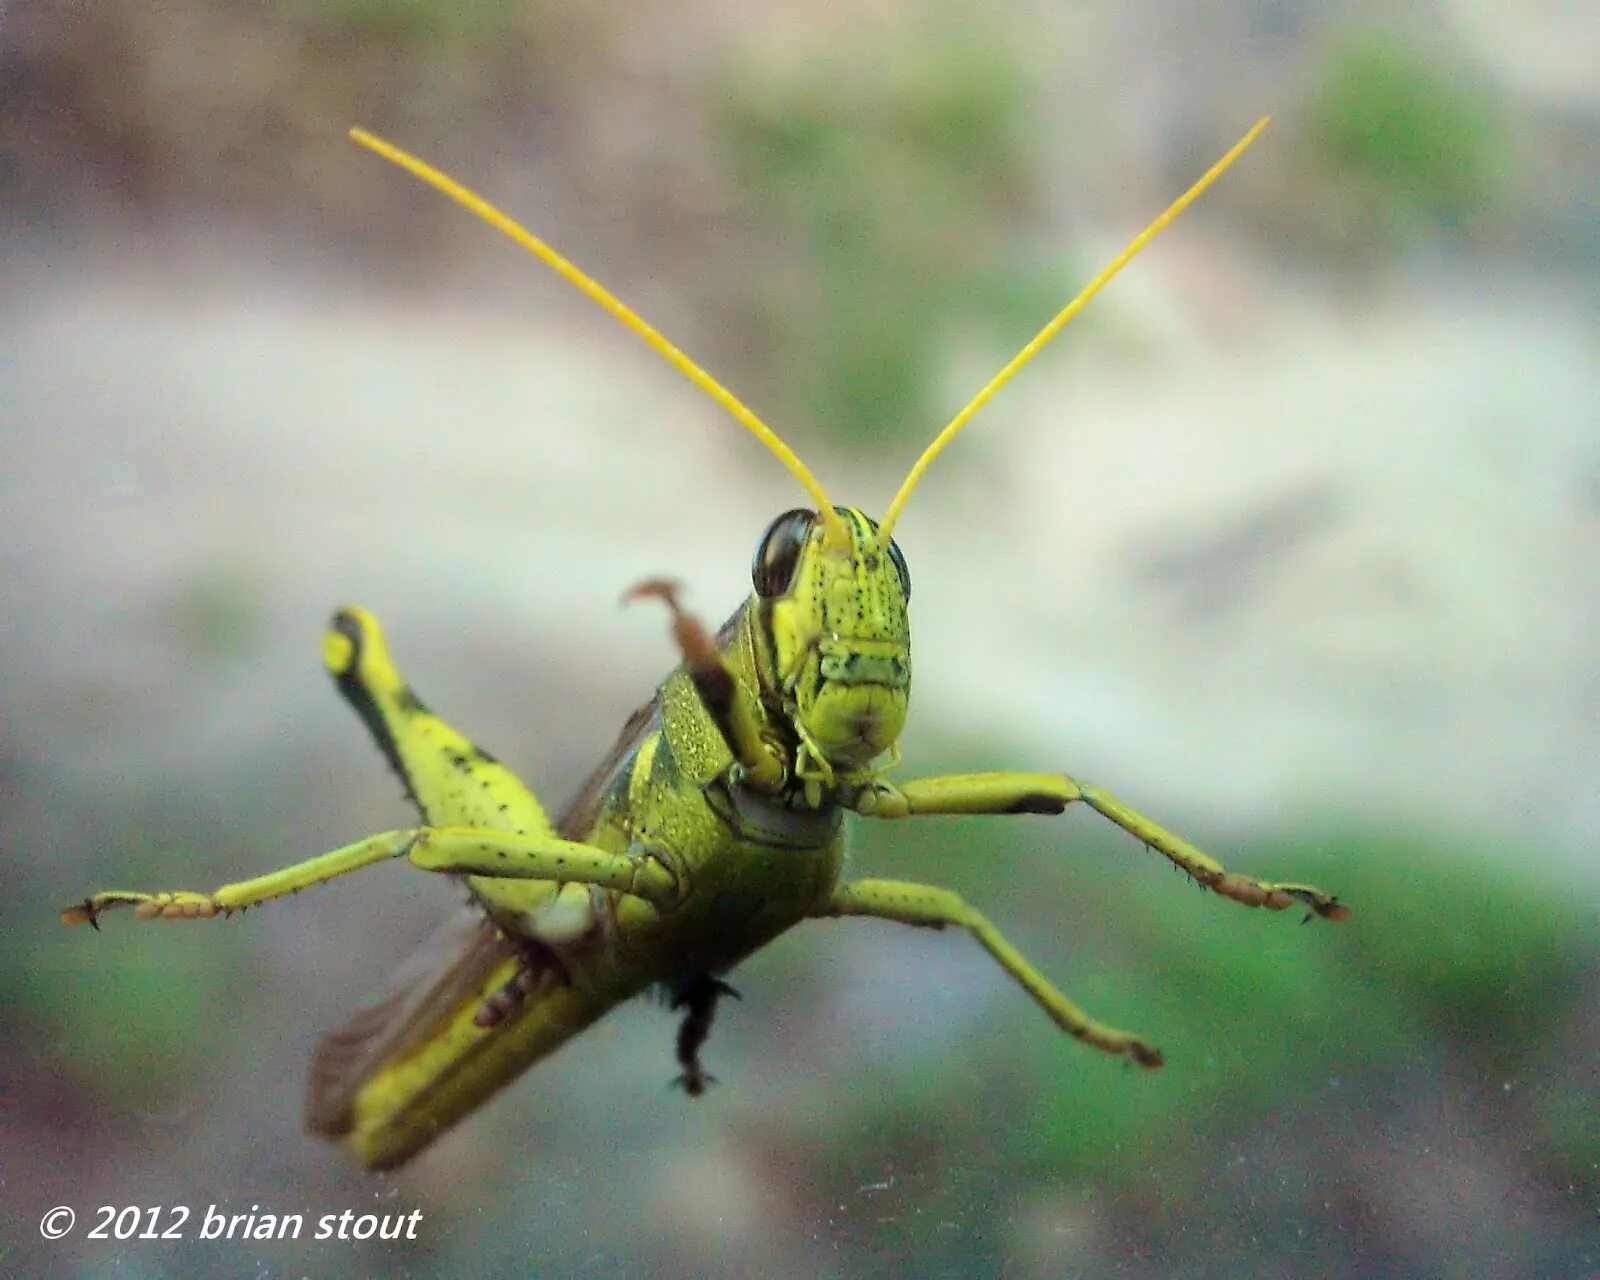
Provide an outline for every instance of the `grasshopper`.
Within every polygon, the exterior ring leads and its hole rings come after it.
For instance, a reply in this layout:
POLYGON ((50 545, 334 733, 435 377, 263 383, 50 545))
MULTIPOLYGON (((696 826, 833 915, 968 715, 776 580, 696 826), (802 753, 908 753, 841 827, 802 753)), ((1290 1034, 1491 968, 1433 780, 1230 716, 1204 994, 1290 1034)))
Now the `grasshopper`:
POLYGON ((976 909, 947 888, 881 879, 842 880, 844 812, 887 821, 939 814, 1057 814, 1083 803, 1164 856, 1204 888, 1245 905, 1283 910, 1297 900, 1322 918, 1344 919, 1347 906, 1311 885, 1267 883, 1233 872, 1099 788, 1058 773, 992 772, 889 782, 910 694, 909 569, 891 531, 926 468, 983 405, 1139 251, 1228 168, 1268 124, 1264 118, 1062 310, 963 409, 917 459, 880 521, 832 503, 810 471, 771 429, 624 303, 492 205, 422 161, 359 129, 351 136, 504 232, 628 327, 753 433, 799 481, 813 504, 779 514, 756 544, 752 594, 714 635, 680 605, 672 583, 651 580, 628 593, 665 604, 682 661, 631 720, 565 812, 555 819, 512 772, 425 706, 396 668, 377 620, 357 606, 338 610, 323 640, 323 662, 415 802, 421 824, 378 834, 287 868, 207 892, 99 892, 61 913, 66 924, 95 923, 106 910, 128 905, 140 920, 215 918, 392 859, 459 880, 472 908, 442 959, 324 1039, 314 1057, 306 1112, 311 1130, 346 1143, 369 1169, 399 1166, 526 1069, 623 1001, 656 986, 683 1012, 676 1047, 683 1089, 695 1096, 711 1081, 699 1058, 730 968, 802 920, 861 916, 968 932, 1069 1036, 1152 1069, 1163 1057, 1148 1041, 1094 1020, 1053 985, 976 909))

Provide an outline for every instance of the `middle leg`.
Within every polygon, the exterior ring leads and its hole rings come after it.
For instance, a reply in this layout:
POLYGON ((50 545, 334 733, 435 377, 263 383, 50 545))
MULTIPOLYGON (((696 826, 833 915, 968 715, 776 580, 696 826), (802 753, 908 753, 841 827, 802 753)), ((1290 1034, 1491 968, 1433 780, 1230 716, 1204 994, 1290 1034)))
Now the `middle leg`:
POLYGON ((1129 1034, 1094 1021, 1043 976, 983 915, 950 890, 916 883, 869 879, 841 884, 817 917, 869 916, 929 928, 956 926, 966 929, 1033 998, 1062 1030, 1082 1041, 1108 1053, 1127 1056, 1145 1068, 1157 1068, 1163 1063, 1160 1050, 1129 1034))

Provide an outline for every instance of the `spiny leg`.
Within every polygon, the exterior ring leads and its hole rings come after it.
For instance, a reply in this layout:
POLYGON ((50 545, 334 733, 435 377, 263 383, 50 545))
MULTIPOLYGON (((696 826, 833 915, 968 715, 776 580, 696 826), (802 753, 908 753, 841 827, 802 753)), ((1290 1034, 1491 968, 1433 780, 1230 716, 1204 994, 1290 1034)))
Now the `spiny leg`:
POLYGON ((1336 898, 1311 885, 1266 882, 1228 871, 1200 850, 1095 786, 1080 783, 1064 775, 1005 772, 924 778, 895 785, 875 780, 844 802, 864 816, 891 818, 946 814, 1061 814, 1070 803, 1083 802, 1152 849, 1162 854, 1205 888, 1245 905, 1282 911, 1297 899, 1317 915, 1330 920, 1346 920, 1351 910, 1336 898))
POLYGON ((675 991, 670 1008, 686 1010, 676 1038, 676 1055, 683 1072, 674 1080, 691 1098, 702 1095, 715 1078, 705 1071, 699 1059, 699 1052, 708 1039, 718 1000, 725 995, 739 1000, 739 993, 725 982, 709 975, 700 975, 689 980, 675 991))
MULTIPOLYGON (((378 621, 366 610, 349 605, 336 612, 324 639, 324 661, 340 692, 358 714, 418 808, 424 822, 430 826, 502 831, 521 836, 556 836, 547 814, 531 790, 515 775, 469 737, 428 709, 396 667, 378 621)), ((552 974, 554 952, 510 928, 504 934, 520 957, 519 971, 486 1001, 479 1025, 491 1025, 510 1013, 552 974)), ((479 883, 472 888, 489 913, 508 920, 533 915, 556 898, 560 886, 521 880, 491 888, 479 883)))
POLYGON ((952 891, 918 883, 872 879, 849 882, 837 888, 827 905, 815 914, 818 918, 853 916, 875 917, 921 927, 940 928, 953 925, 966 929, 1033 998, 1062 1030, 1075 1038, 1111 1054, 1127 1056, 1143 1067, 1154 1068, 1162 1065, 1161 1051, 1136 1037, 1094 1021, 1045 978, 983 915, 952 891))
POLYGON ((640 897, 658 906, 672 905, 678 897, 677 877, 660 861, 646 854, 615 854, 593 846, 546 837, 467 828, 422 828, 384 833, 267 875, 225 886, 211 893, 180 891, 152 894, 118 890, 97 894, 61 912, 65 924, 92 923, 105 909, 131 905, 140 919, 196 919, 231 913, 391 858, 406 856, 413 865, 428 871, 515 880, 537 880, 595 885, 640 897))
POLYGON ((393 831, 371 836, 359 842, 263 876, 222 886, 213 892, 175 891, 156 893, 111 891, 95 894, 61 912, 62 922, 69 925, 88 923, 98 928, 98 915, 115 907, 132 906, 138 919, 197 919, 225 915, 410 852, 417 838, 417 831, 393 831))

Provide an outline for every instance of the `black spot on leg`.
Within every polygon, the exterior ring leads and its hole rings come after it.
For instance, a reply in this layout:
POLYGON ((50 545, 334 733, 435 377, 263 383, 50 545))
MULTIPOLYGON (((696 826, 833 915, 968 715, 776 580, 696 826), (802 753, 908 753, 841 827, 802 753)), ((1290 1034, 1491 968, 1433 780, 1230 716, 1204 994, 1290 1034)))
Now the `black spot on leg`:
POLYGON ((1011 814, 1044 814, 1055 815, 1064 812, 1067 804, 1060 797, 1043 793, 1025 793, 1014 800, 1003 812, 1011 814))

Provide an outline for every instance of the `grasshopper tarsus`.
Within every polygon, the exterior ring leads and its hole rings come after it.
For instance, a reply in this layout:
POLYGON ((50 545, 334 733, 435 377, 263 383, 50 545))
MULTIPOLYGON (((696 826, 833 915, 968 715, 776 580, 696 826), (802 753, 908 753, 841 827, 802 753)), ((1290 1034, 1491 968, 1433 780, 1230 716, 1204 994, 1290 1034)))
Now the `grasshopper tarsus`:
POLYGON ((642 580, 624 591, 620 598, 619 603, 625 606, 641 599, 656 598, 663 600, 674 611, 680 610, 679 597, 682 590, 682 583, 678 580, 665 577, 657 577, 642 580))
POLYGON ((683 1070, 674 1082, 691 1097, 701 1096, 715 1079, 704 1068, 699 1059, 699 1052, 708 1038, 718 999, 727 996, 741 1000, 739 993, 722 979, 709 975, 700 975, 681 985, 672 997, 670 1008, 686 1010, 677 1036, 676 1047, 677 1059, 683 1070))
POLYGON ((696 674, 723 670, 721 659, 715 644, 703 624, 683 607, 680 598, 682 587, 678 581, 666 578, 653 578, 641 581, 622 594, 621 603, 625 605, 638 600, 652 598, 662 600, 671 612, 674 639, 683 655, 686 667, 696 674))
POLYGON ((703 1096, 711 1085, 718 1082, 717 1077, 697 1067, 694 1071, 687 1070, 674 1077, 668 1087, 681 1088, 686 1095, 692 1098, 703 1096))
POLYGON ((1160 1049, 1137 1040, 1130 1041, 1128 1053, 1130 1062, 1147 1069, 1160 1069, 1164 1064, 1164 1055, 1160 1049))
POLYGON ((517 1011, 525 1001, 527 993, 517 985, 517 979, 513 978, 485 999, 474 1015, 473 1024, 482 1029, 490 1029, 499 1025, 517 1011))
POLYGON ((570 983, 571 976, 555 951, 529 939, 517 939, 513 941, 517 952, 517 968, 513 975, 483 1001, 474 1016, 474 1026, 486 1029, 498 1026, 520 1010, 530 997, 547 981, 570 983))

